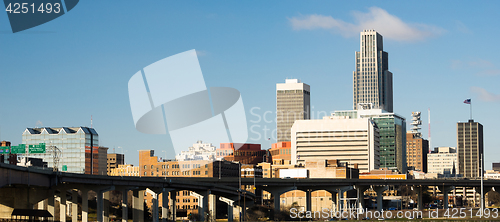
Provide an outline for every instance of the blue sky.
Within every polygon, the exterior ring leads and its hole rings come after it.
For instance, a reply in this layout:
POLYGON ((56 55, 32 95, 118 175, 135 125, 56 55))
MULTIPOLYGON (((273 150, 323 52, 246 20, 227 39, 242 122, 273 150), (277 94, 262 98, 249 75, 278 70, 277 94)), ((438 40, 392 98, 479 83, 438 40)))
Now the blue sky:
MULTIPOLYGON (((484 125, 485 155, 485 169, 491 169, 491 162, 500 162, 500 142, 494 138, 500 134, 498 113, 500 106, 500 61, 497 24, 500 1, 469 2, 465 1, 424 1, 418 2, 400 1, 249 1, 245 2, 211 1, 121 1, 81 1, 74 9, 61 17, 32 29, 12 34, 6 13, 0 13, 0 101, 0 139, 20 143, 23 130, 27 127, 46 126, 90 126, 90 116, 93 115, 93 124, 100 136, 100 144, 125 153, 127 163, 138 164, 137 149, 155 149, 159 157, 170 142, 168 136, 142 134, 135 129, 128 99, 127 83, 131 76, 142 68, 163 58, 192 49, 197 49, 202 72, 208 87, 226 86, 236 88, 241 92, 250 126, 256 117, 249 113, 252 107, 259 107, 254 113, 261 115, 266 111, 275 112, 275 84, 283 82, 287 78, 298 78, 311 86, 311 104, 313 113, 352 109, 352 72, 354 68, 354 52, 359 50, 359 32, 365 29, 374 29, 384 36, 384 50, 389 53, 389 69, 394 75, 394 111, 410 120, 411 111, 422 111, 422 134, 427 137, 427 109, 431 108, 432 122, 432 146, 456 146, 456 122, 469 120, 469 106, 462 103, 467 97, 472 99, 474 119, 484 125)), ((260 129, 261 139, 250 132, 250 142, 269 146, 270 131, 264 136, 264 126, 273 131, 275 124, 260 122, 255 129, 260 129)))

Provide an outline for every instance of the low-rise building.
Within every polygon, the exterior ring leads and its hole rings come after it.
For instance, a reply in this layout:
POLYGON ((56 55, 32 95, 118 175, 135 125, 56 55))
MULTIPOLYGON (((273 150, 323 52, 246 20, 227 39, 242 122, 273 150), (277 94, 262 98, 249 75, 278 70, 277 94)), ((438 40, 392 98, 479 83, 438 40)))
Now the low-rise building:
POLYGON ((335 159, 340 162, 347 163, 352 169, 356 164, 360 172, 367 172, 379 168, 380 164, 379 147, 380 136, 378 127, 372 119, 364 118, 352 119, 348 116, 327 116, 319 120, 296 120, 292 128, 291 155, 291 161, 292 165, 303 163, 309 160, 313 160, 317 161, 329 159, 335 159))
POLYGON ((500 173, 499 171, 491 170, 487 170, 484 174, 484 178, 487 179, 500 179, 500 173))
POLYGON ((109 176, 140 176, 139 169, 139 167, 138 166, 134 166, 131 164, 128 164, 124 165, 118 165, 116 168, 112 169, 111 170, 109 176))
POLYGON ((209 160, 213 161, 216 160, 216 147, 214 146, 210 143, 204 143, 201 141, 197 141, 197 143, 193 144, 193 146, 188 148, 188 151, 181 151, 181 153, 177 154, 175 158, 178 161, 201 160, 209 160))
POLYGON ((227 161, 233 161, 238 162, 242 164, 250 164, 257 165, 258 163, 265 162, 266 150, 261 150, 261 144, 236 143, 221 143, 220 148, 216 150, 217 155, 217 159, 223 158, 227 161))
POLYGON ((11 154, 10 149, 11 151, 11 142, 7 141, 1 141, 0 144, 0 163, 4 163, 14 165, 18 164, 17 163, 17 155, 15 154, 11 154))
POLYGON ((428 153, 427 156, 428 164, 427 162, 428 169, 428 173, 433 173, 445 175, 444 177, 449 177, 454 175, 459 172, 458 155, 456 151, 456 148, 452 147, 436 147, 432 153, 428 153))
POLYGON ((107 156, 107 174, 110 175, 111 171, 119 166, 124 164, 124 154, 110 153, 108 153, 107 156))
POLYGON ((272 144, 272 148, 268 150, 271 156, 272 164, 275 165, 290 165, 291 163, 291 144, 290 140, 285 142, 280 142, 272 144))
MULTIPOLYGON (((196 160, 186 161, 164 160, 159 161, 159 157, 154 155, 154 150, 139 150, 139 174, 143 177, 221 177, 238 177, 241 173, 239 163, 226 161, 196 160)), ((177 192, 177 199, 176 204, 177 212, 188 215, 190 213, 196 214, 198 211, 198 198, 196 195, 192 195, 192 192, 187 190, 182 190, 177 192)), ((150 208, 152 204, 152 196, 146 193, 145 196, 146 203, 150 208)), ((162 195, 158 195, 159 203, 162 203, 162 195)))

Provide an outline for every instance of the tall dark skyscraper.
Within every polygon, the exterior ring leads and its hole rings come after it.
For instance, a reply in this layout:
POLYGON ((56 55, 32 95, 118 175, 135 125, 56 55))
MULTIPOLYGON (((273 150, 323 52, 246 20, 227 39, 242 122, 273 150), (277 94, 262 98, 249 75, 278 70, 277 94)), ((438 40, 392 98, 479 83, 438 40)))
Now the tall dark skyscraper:
POLYGON ((380 34, 373 30, 364 30, 360 36, 360 51, 355 52, 356 66, 353 72, 353 106, 356 111, 358 108, 358 104, 364 104, 371 103, 373 108, 385 110, 389 112, 393 112, 393 96, 392 73, 388 71, 388 53, 383 50, 383 39, 380 34))
POLYGON ((483 162, 481 162, 481 156, 483 153, 483 125, 477 122, 474 122, 472 119, 467 122, 457 122, 457 141, 459 172, 462 175, 467 178, 477 178, 481 176, 481 166, 484 166, 484 156, 483 158, 483 162))

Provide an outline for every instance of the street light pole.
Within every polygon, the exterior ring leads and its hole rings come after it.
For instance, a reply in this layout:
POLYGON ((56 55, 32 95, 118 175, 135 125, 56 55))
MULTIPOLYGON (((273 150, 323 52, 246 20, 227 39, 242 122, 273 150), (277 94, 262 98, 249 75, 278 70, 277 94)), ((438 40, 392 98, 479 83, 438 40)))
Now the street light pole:
POLYGON ((481 176, 481 199, 480 197, 481 204, 480 202, 481 206, 481 216, 483 215, 484 211, 484 201, 483 197, 484 193, 482 192, 484 192, 483 188, 484 190, 483 177, 483 166, 484 168, 483 159, 483 154, 481 154, 481 162, 480 160, 481 168, 481 172, 480 170, 481 176))

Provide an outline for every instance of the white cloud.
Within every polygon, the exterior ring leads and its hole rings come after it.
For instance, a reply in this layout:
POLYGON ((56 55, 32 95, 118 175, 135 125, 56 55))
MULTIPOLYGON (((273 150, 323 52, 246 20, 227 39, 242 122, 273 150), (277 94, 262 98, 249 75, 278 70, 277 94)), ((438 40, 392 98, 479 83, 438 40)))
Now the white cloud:
POLYGON ((496 66, 491 62, 487 60, 481 59, 476 59, 468 61, 456 60, 452 60, 451 63, 450 67, 455 70, 462 69, 467 69, 479 76, 496 76, 500 75, 500 69, 496 68, 496 66))
POLYGON ((345 37, 350 37, 359 35, 359 32, 366 29, 374 29, 386 38, 401 41, 417 41, 442 34, 445 30, 435 26, 423 24, 410 23, 406 23, 399 18, 378 7, 371 7, 367 13, 357 12, 352 13, 356 23, 350 23, 331 17, 333 16, 317 15, 318 14, 296 17, 288 18, 294 30, 301 30, 326 29, 340 34, 345 37))
POLYGON ((474 93, 477 94, 479 99, 483 101, 490 102, 500 102, 500 95, 489 92, 483 88, 474 86, 469 89, 474 93))

